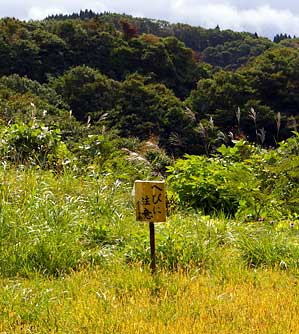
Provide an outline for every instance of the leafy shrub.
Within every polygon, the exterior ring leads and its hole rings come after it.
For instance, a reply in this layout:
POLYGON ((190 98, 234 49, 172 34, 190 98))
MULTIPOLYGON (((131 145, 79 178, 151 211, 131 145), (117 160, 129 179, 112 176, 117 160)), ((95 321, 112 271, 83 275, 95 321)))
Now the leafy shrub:
POLYGON ((42 168, 60 168, 68 154, 68 151, 64 143, 61 141, 59 129, 50 129, 47 127, 40 124, 33 124, 31 127, 23 123, 21 124, 13 124, 7 127, 3 127, 1 130, 0 157, 2 161, 8 161, 18 165, 20 164, 25 165, 36 165, 42 168))
POLYGON ((206 212, 222 211, 228 214, 231 214, 236 212, 238 208, 238 199, 228 186, 226 176, 226 167, 220 159, 208 158, 201 156, 191 156, 187 155, 184 159, 177 160, 173 167, 168 167, 169 176, 168 177, 168 182, 171 190, 178 195, 179 199, 182 204, 201 209, 206 212))
POLYGON ((87 136, 81 143, 78 148, 77 154, 79 158, 81 163, 85 166, 91 163, 99 165, 99 167, 103 167, 106 161, 114 157, 119 156, 120 153, 118 149, 118 138, 112 134, 102 134, 98 135, 92 134, 87 136))
POLYGON ((242 141, 236 142, 234 147, 227 147, 223 145, 217 150, 222 156, 215 156, 211 158, 187 155, 184 159, 177 160, 173 167, 168 168, 168 181, 172 192, 176 193, 181 203, 185 205, 200 209, 207 213, 222 211, 228 215, 237 215, 241 217, 257 219, 265 216, 276 218, 293 213, 298 212, 298 195, 299 173, 298 140, 299 136, 295 134, 295 137, 289 139, 285 142, 282 142, 277 150, 264 150, 242 141))
POLYGON ((294 136, 280 143, 278 149, 269 155, 269 162, 270 160, 268 171, 274 181, 273 183, 273 192, 277 198, 283 198, 283 207, 292 213, 299 216, 299 146, 299 133, 294 131, 294 136))

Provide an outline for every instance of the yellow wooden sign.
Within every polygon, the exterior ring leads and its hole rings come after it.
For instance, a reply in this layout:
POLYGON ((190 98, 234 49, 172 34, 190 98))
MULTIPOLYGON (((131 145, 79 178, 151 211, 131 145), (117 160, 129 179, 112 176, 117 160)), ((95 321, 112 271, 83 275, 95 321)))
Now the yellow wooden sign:
POLYGON ((164 181, 141 181, 137 180, 134 185, 135 191, 136 217, 137 221, 158 222, 166 222, 166 200, 165 185, 164 181))

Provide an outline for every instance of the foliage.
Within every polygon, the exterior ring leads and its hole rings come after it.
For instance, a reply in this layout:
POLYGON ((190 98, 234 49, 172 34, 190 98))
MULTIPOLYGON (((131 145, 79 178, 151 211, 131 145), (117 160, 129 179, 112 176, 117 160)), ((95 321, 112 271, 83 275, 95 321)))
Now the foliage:
POLYGON ((270 155, 270 159, 276 163, 272 162, 269 168, 269 173, 271 177, 275 180, 275 186, 273 191, 277 197, 284 199, 284 206, 294 213, 295 216, 298 215, 299 193, 298 187, 299 179, 299 137, 298 132, 294 132, 292 137, 280 143, 276 154, 270 155))
MULTIPOLYGON (((146 83, 145 78, 137 75, 130 76, 121 84, 119 92, 119 98, 115 109, 110 112, 107 117, 108 124, 112 127, 118 130, 120 136, 126 137, 133 136, 145 140, 153 136, 159 138, 159 144, 169 152, 176 153, 177 149, 171 142, 171 136, 174 131, 180 136, 186 137, 192 129, 192 120, 186 111, 182 103, 171 91, 161 84, 146 83)), ((178 150, 182 149, 180 146, 178 150)))
POLYGON ((168 182, 172 191, 178 196, 181 203, 193 207, 201 209, 205 212, 222 211, 228 214, 235 213, 238 207, 238 199, 229 191, 229 187, 226 183, 224 172, 226 168, 219 160, 209 159, 203 156, 189 156, 187 155, 185 160, 181 159, 176 161, 173 167, 169 167, 167 171, 171 174, 168 177, 168 182))
POLYGON ((244 34, 240 40, 227 41, 214 47, 210 46, 204 49, 203 54, 203 60, 215 66, 219 66, 223 68, 230 69, 236 69, 247 63, 252 57, 255 57, 261 54, 265 51, 272 46, 272 42, 265 38, 257 38, 254 36, 244 34))
POLYGON ((74 115, 79 120, 86 120, 88 115, 90 115, 94 118, 98 119, 99 117, 103 116, 105 112, 112 108, 115 97, 115 92, 118 87, 118 83, 106 77, 96 70, 85 66, 78 66, 64 73, 65 74, 57 79, 51 81, 51 84, 54 88, 66 101, 69 104, 74 115))
POLYGON ((52 168, 57 169, 61 168, 65 160, 68 156, 67 148, 60 138, 60 133, 59 129, 51 129, 41 124, 32 124, 31 127, 23 123, 24 124, 13 124, 8 127, 1 128, 1 133, 0 154, 2 163, 9 161, 16 165, 22 164, 23 165, 36 165, 42 168, 52 168))
POLYGON ((3 76, 0 78, 0 82, 2 85, 15 92, 21 94, 31 93, 36 96, 43 100, 49 104, 54 106, 60 109, 67 109, 69 108, 65 101, 51 88, 47 86, 43 85, 36 81, 31 80, 25 77, 22 77, 16 74, 13 74, 9 76, 3 76))
MULTIPOLYGON (((299 99, 297 90, 298 64, 298 50, 294 48, 282 47, 277 47, 269 50, 254 60, 240 71, 241 72, 256 92, 256 96, 266 105, 276 112, 281 112, 284 117, 297 116, 298 104, 299 99)), ((283 123, 282 138, 289 136, 289 132, 283 123)))
POLYGON ((89 13, 80 12, 79 14, 65 15, 54 15, 50 17, 53 20, 85 19, 93 17, 104 24, 108 24, 118 30, 122 30, 122 22, 125 22, 136 29, 140 35, 145 34, 151 34, 160 37, 175 37, 182 42, 188 47, 202 54, 205 60, 216 66, 228 66, 232 69, 240 66, 248 61, 250 57, 259 55, 274 44, 270 40, 257 35, 245 32, 241 33, 230 30, 221 30, 218 26, 213 29, 205 29, 201 27, 196 27, 186 24, 178 23, 172 24, 166 21, 146 18, 133 17, 129 15, 112 13, 89 13), (225 56, 227 52, 229 56, 225 56))
MULTIPOLYGON (((180 101, 175 102, 181 110, 181 101, 185 99, 188 110, 187 114, 195 116, 196 123, 189 117, 177 131, 175 122, 167 122, 173 129, 164 131, 165 124, 159 129, 160 118, 155 115, 154 108, 161 109, 161 103, 152 102, 151 108, 146 107, 152 98, 147 99, 145 111, 153 114, 148 124, 152 129, 152 135, 161 137, 161 144, 166 148, 171 142, 177 145, 169 151, 175 155, 185 153, 201 153, 209 151, 198 134, 198 127, 213 118, 215 126, 222 134, 251 140, 267 146, 275 146, 278 141, 289 137, 292 130, 296 130, 298 121, 297 72, 297 40, 288 38, 276 43, 255 34, 233 32, 229 30, 221 30, 218 26, 213 29, 206 29, 182 24, 110 13, 99 14, 86 10, 76 14, 54 16, 42 21, 25 22, 10 18, 0 19, 0 72, 1 122, 30 122, 31 102, 36 106, 36 114, 47 125, 57 123, 65 134, 71 131, 65 130, 67 114, 71 109, 78 122, 85 122, 90 118, 92 122, 101 121, 111 113, 109 126, 119 129, 125 128, 122 135, 130 134, 140 137, 140 130, 133 120, 130 131, 126 129, 128 125, 123 125, 123 119, 117 124, 117 117, 128 105, 128 113, 132 114, 128 95, 124 99, 123 88, 130 82, 130 78, 138 75, 144 77, 144 84, 149 88, 165 85, 180 101), (256 124, 249 118, 252 107, 257 115, 256 124), (275 125, 275 117, 280 113, 280 130, 275 125), (236 113, 240 108, 242 117, 237 122, 236 113), (46 110, 47 116, 42 116, 46 110), (184 126, 189 121, 189 127, 184 126), (226 70, 219 70, 219 66, 226 70)), ((174 118, 176 113, 169 104, 169 90, 159 88, 159 96, 164 95, 165 104, 174 118)), ((218 144, 218 130, 210 141, 218 144)), ((148 140, 150 131, 146 129, 145 133, 148 140)))
POLYGON ((298 144, 298 135, 283 143, 279 149, 268 152, 255 147, 243 141, 236 142, 233 148, 222 145, 217 151, 222 155, 210 158, 199 156, 185 156, 185 159, 178 159, 173 166, 168 168, 169 175, 168 180, 172 191, 176 193, 182 204, 200 209, 207 213, 218 211, 222 211, 226 214, 247 218, 253 217, 255 219, 262 217, 278 218, 284 215, 292 215, 297 213, 298 183, 298 156, 297 152, 298 144), (290 147, 294 147, 295 152, 285 155, 285 153, 290 147))
POLYGON ((197 120, 207 119, 207 118, 211 117, 215 120, 215 125, 228 132, 233 130, 236 125, 236 118, 235 113, 238 107, 242 107, 248 100, 252 98, 254 91, 250 86, 244 76, 238 73, 219 71, 211 78, 199 80, 196 89, 193 90, 186 102, 193 112, 195 113, 197 120))

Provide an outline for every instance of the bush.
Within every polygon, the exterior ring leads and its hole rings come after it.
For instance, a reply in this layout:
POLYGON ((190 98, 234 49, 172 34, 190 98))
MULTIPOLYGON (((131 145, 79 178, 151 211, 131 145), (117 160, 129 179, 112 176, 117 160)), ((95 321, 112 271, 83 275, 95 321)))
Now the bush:
POLYGON ((168 167, 169 176, 167 180, 171 190, 178 195, 181 204, 200 209, 207 213, 218 211, 222 211, 227 214, 232 214, 236 212, 238 208, 238 198, 234 192, 232 192, 228 184, 228 181, 225 176, 226 172, 226 167, 220 159, 207 158, 203 156, 191 156, 187 155, 184 159, 177 160, 173 167, 168 167))
POLYGON ((36 165, 42 168, 50 168, 59 169, 68 155, 68 151, 65 145, 61 140, 59 129, 51 129, 41 124, 34 124, 30 126, 23 123, 21 124, 13 124, 7 127, 1 128, 0 158, 2 161, 11 162, 17 165, 36 165))
POLYGON ((257 219, 261 217, 278 218, 298 213, 298 197, 299 172, 298 141, 299 137, 295 132, 295 136, 280 144, 279 149, 266 151, 243 141, 236 142, 234 147, 226 147, 222 145, 218 150, 219 154, 211 158, 187 155, 184 159, 177 160, 173 167, 168 168, 169 175, 168 180, 170 190, 177 194, 180 201, 183 205, 199 209, 207 213, 223 211, 226 215, 236 215, 240 217, 257 219))

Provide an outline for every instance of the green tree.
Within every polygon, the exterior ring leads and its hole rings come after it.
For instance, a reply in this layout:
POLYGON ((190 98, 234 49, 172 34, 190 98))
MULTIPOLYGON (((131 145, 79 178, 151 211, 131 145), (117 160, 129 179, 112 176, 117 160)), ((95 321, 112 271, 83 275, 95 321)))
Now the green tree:
POLYGON ((238 107, 242 107, 253 95, 254 91, 250 86, 244 76, 238 73, 231 72, 219 71, 212 78, 199 80, 196 89, 191 92, 190 97, 185 101, 195 114, 198 121, 212 117, 215 123, 215 125, 227 131, 234 131, 237 124, 236 113, 238 107))
MULTIPOLYGON (((267 106, 273 110, 276 115, 279 111, 281 114, 281 126, 280 135, 282 139, 291 136, 291 131, 286 127, 289 119, 298 117, 299 99, 298 85, 299 67, 299 50, 285 47, 276 47, 266 52, 255 59, 245 67, 239 71, 246 79, 251 86, 255 91, 255 99, 260 100, 263 105, 267 106)), ((272 132, 272 136, 275 136, 275 126, 272 132)))
POLYGON ((299 102, 299 95, 297 87, 299 71, 299 50, 285 47, 278 47, 270 50, 255 59, 240 71, 256 91, 258 98, 271 107, 276 111, 279 111, 289 115, 297 114, 299 102))
POLYGON ((116 92, 119 87, 119 83, 110 79, 102 74, 98 71, 89 67, 83 65, 70 69, 58 78, 51 81, 51 86, 63 97, 70 107, 75 117, 79 120, 86 120, 89 115, 96 120, 108 111, 114 107, 115 103, 116 92))
POLYGON ((61 75, 64 71, 67 65, 66 60, 68 56, 68 49, 65 41, 56 35, 52 33, 46 31, 42 29, 38 29, 33 32, 32 37, 38 47, 38 56, 41 63, 39 77, 39 81, 45 81, 49 74, 54 76, 61 75))
POLYGON ((7 42, 3 36, 0 36, 0 71, 1 75, 6 75, 11 73, 13 66, 13 51, 10 44, 7 42))
POLYGON ((109 113, 108 118, 109 124, 118 130, 121 136, 135 136, 143 140, 152 137, 159 138, 159 143, 169 151, 174 153, 180 151, 185 147, 188 134, 192 129, 194 121, 189 116, 181 101, 168 89, 164 85, 151 83, 146 85, 145 78, 138 75, 131 75, 120 85, 119 96, 115 109, 109 113), (172 141, 173 135, 180 137, 180 143, 175 143, 172 141))
POLYGON ((39 49, 37 45, 31 40, 20 39, 12 44, 13 66, 11 70, 12 73, 16 73, 22 76, 27 76, 34 80, 39 78, 40 69, 41 63, 39 56, 39 49))

